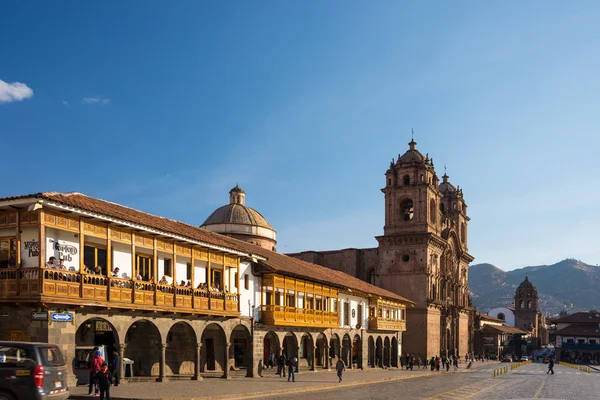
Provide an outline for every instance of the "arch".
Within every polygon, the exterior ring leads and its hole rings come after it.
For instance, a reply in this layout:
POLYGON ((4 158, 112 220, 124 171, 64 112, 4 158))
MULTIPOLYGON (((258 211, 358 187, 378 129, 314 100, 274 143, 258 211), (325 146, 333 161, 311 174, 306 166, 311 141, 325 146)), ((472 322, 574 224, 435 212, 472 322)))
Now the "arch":
POLYGON ((268 367, 268 368, 272 368, 277 365, 277 361, 278 357, 281 353, 281 347, 279 339, 275 332, 270 331, 265 334, 263 341, 263 345, 264 355, 263 357, 264 365, 268 367))
POLYGON ((253 359, 252 354, 252 338, 249 330, 245 325, 239 324, 231 331, 230 346, 230 352, 229 356, 230 360, 233 359, 230 363, 235 369, 240 368, 245 368, 248 376, 252 375, 252 363, 253 359))
POLYGON ((399 355, 399 349, 397 337, 393 336, 391 342, 391 353, 392 367, 396 367, 397 368, 399 367, 398 363, 399 355))
POLYGON ((350 366, 352 363, 352 341, 349 334, 345 334, 342 339, 342 350, 341 357, 344 362, 346 366, 350 366))
POLYGON ((434 199, 431 199, 430 202, 430 221, 432 224, 436 224, 437 220, 437 209, 436 204, 434 199))
MULTIPOLYGON (((75 360, 87 360, 95 347, 99 347, 105 360, 111 358, 114 349, 119 349, 119 338, 118 331, 110 321, 106 319, 98 317, 91 317, 81 321, 76 331, 75 337, 76 355, 75 360)), ((77 381, 78 385, 89 384, 89 376, 85 362, 79 363, 74 361, 73 369, 77 368, 83 370, 83 373, 76 373, 77 381)))
POLYGON ((384 340, 383 355, 383 360, 382 365, 385 367, 391 367, 390 359, 391 357, 391 346, 389 337, 386 336, 384 340))
POLYGON ((307 367, 314 371, 314 357, 315 359, 314 351, 314 347, 315 347, 312 335, 304 333, 300 340, 300 353, 298 359, 299 360, 298 365, 300 367, 307 367))
POLYGON ((375 366, 383 368, 383 342, 381 338, 382 337, 377 337, 377 339, 375 343, 375 357, 376 359, 375 366))
POLYGON ((338 334, 334 333, 331 336, 329 343, 329 356, 330 358, 335 359, 339 357, 341 357, 340 350, 341 352, 341 342, 338 334))
POLYGON ((227 338, 226 332, 220 324, 216 323, 209 323, 204 329, 202 333, 201 340, 202 346, 200 368, 201 372, 217 371, 228 372, 229 353, 226 354, 227 338))
POLYGON ((368 366, 371 367, 375 367, 375 342, 373 336, 369 336, 368 341, 368 366))
POLYGON ((288 332, 283 339, 282 352, 288 359, 292 357, 298 357, 298 347, 299 347, 297 338, 294 333, 288 332))
POLYGON ((532 300, 527 300, 527 307, 528 309, 532 308, 532 300))
POLYGON ((353 339, 352 352, 352 361, 353 365, 356 365, 356 367, 361 369, 363 368, 362 351, 362 341, 360 335, 356 334, 353 339))
POLYGON ((505 321, 506 321, 506 318, 504 313, 499 313, 497 316, 497 318, 502 320, 505 321))
POLYGON ((403 200, 402 200, 400 204, 400 219, 403 221, 409 221, 413 219, 414 215, 414 204, 412 200, 413 199, 408 198, 403 200))
POLYGON ((320 333, 317 338, 315 348, 315 365, 324 368, 328 368, 328 359, 329 361, 328 353, 329 341, 324 333, 320 333))
POLYGON ((194 374, 195 360, 195 349, 198 342, 195 331, 190 324, 184 321, 179 321, 171 326, 167 335, 167 347, 165 353, 166 357, 165 362, 167 375, 188 375, 192 376, 194 374))
POLYGON ((525 301, 521 300, 519 302, 519 308, 522 309, 524 308, 524 302, 525 301))
POLYGON ((159 376, 161 353, 159 346, 164 343, 161 333, 157 326, 149 320, 143 319, 133 321, 126 332, 124 357, 134 361, 133 370, 133 376, 159 376))
POLYGON ((375 285, 376 279, 375 269, 373 268, 371 268, 368 272, 367 276, 368 278, 368 282, 373 285, 375 285))

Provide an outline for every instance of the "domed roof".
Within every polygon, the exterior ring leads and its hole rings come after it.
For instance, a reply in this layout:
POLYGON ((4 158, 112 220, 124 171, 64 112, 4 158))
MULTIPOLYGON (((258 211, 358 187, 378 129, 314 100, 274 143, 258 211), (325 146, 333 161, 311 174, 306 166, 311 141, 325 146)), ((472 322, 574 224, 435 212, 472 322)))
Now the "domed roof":
POLYGON ((410 149, 403 154, 403 155, 399 157, 398 162, 404 163, 421 162, 425 161, 426 157, 416 149, 416 143, 413 138, 409 144, 410 149))
POLYGON ((218 224, 240 224, 253 225, 271 229, 273 229, 264 217, 257 211, 242 204, 233 203, 221 207, 214 211, 204 222, 202 226, 218 224))
POLYGON ((237 185, 230 190, 230 203, 215 210, 204 222, 201 226, 202 227, 209 225, 224 224, 232 224, 249 225, 267 228, 274 231, 272 227, 262 215, 257 211, 245 205, 245 192, 237 185))
POLYGON ((449 177, 446 173, 442 178, 443 178, 443 182, 439 185, 439 191, 442 192, 456 192, 456 187, 455 187, 448 181, 449 177))
POLYGON ((537 292, 535 285, 533 285, 529 280, 527 275, 525 279, 519 286, 518 289, 532 290, 536 292, 537 292))

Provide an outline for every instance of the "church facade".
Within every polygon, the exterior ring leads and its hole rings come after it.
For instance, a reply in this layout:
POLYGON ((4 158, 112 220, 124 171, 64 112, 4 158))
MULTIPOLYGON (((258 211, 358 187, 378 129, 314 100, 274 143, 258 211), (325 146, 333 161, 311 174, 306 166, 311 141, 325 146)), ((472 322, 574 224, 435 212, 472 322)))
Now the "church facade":
POLYGON ((381 189, 384 194, 385 214, 383 235, 376 237, 379 247, 368 249, 347 249, 321 252, 309 251, 289 255, 314 263, 345 272, 414 301, 417 305, 407 310, 407 329, 403 336, 404 352, 428 358, 438 355, 463 355, 471 351, 472 325, 472 309, 469 298, 468 277, 469 264, 475 259, 468 253, 468 223, 467 206, 461 189, 451 184, 448 175, 444 174, 441 184, 434 168, 433 160, 416 149, 416 142, 411 140, 408 151, 391 162, 385 176, 385 187, 381 189))

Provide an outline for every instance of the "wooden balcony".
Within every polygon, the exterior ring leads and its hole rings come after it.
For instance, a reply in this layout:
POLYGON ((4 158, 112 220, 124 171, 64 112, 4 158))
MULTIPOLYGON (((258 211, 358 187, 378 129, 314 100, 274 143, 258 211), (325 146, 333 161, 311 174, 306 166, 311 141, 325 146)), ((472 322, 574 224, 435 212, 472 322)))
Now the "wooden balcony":
POLYGON ((271 325, 288 326, 296 326, 317 327, 334 328, 339 327, 338 313, 334 312, 319 310, 313 310, 291 307, 267 305, 261 307, 261 322, 271 325))
POLYGON ((406 322, 404 321, 394 320, 381 317, 371 317, 369 320, 369 330, 397 331, 406 331, 406 322))
POLYGON ((0 300, 21 301, 40 301, 70 305, 89 305, 168 312, 232 316, 239 316, 238 304, 239 296, 234 293, 227 293, 182 287, 174 285, 163 285, 150 282, 102 276, 45 268, 25 268, 21 269, 0 269, 0 300))

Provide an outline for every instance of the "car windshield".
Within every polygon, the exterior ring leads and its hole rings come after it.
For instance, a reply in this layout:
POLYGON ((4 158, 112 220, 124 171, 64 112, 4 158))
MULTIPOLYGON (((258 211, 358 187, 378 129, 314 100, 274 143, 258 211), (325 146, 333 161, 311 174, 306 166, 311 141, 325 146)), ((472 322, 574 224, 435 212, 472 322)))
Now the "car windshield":
POLYGON ((41 346, 37 348, 43 366, 52 367, 60 366, 64 366, 65 362, 61 351, 57 347, 53 346, 41 346))

